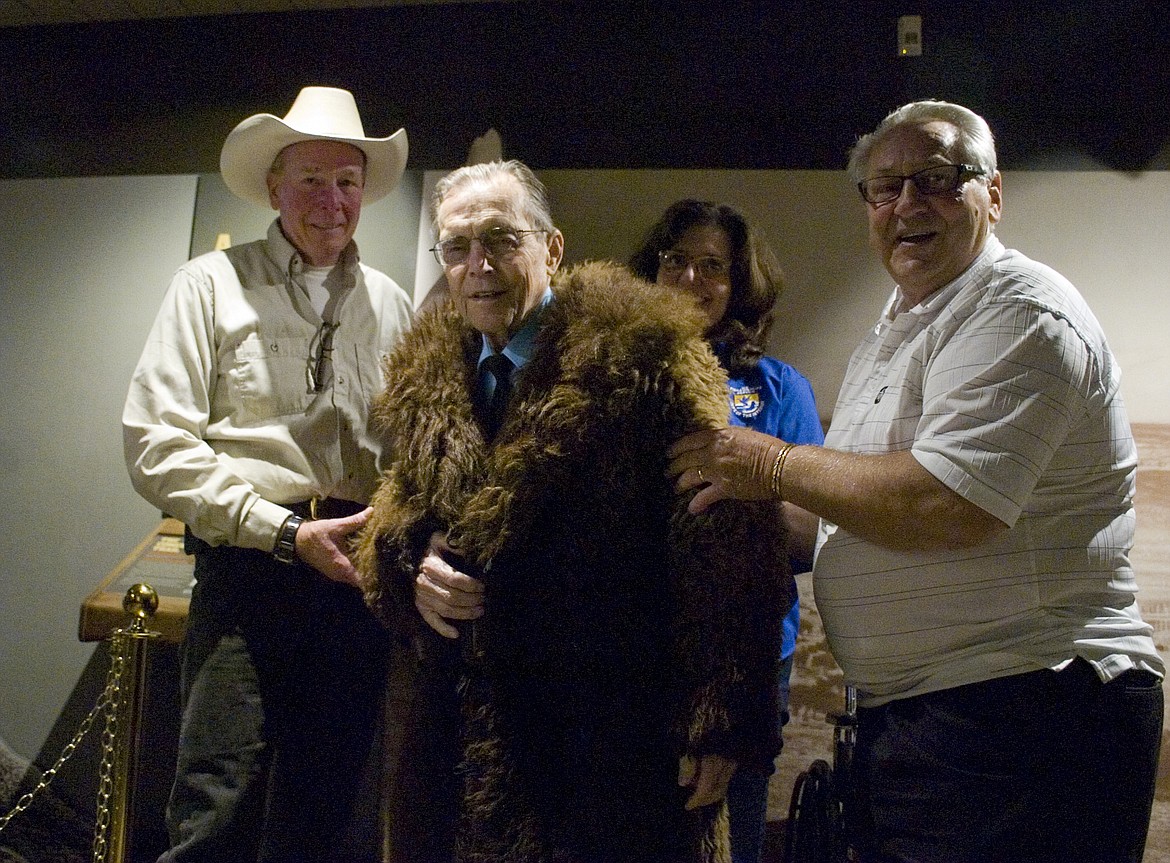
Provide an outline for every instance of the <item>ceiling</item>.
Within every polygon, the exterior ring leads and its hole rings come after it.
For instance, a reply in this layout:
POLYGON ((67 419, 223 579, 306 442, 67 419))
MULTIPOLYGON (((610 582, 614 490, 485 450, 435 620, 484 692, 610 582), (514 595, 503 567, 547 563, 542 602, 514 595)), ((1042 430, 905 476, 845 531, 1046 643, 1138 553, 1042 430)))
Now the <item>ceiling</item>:
POLYGON ((119 21, 139 19, 167 18, 246 13, 260 13, 414 5, 440 3, 466 2, 470 0, 0 0, 0 27, 119 21))
POLYGON ((507 153, 540 168, 838 170, 850 144, 896 104, 928 96, 969 104, 989 119, 1000 141, 1001 164, 1018 170, 1170 171, 1170 1, 1117 0, 1125 12, 1101 18, 1084 3, 1053 3, 1037 18, 1034 0, 1001 0, 995 16, 957 16, 955 0, 617 0, 0 0, 0 17, 30 3, 57 16, 52 26, 0 26, 0 178, 198 174, 216 171, 223 137, 242 117, 288 105, 304 83, 344 87, 356 93, 369 129, 409 128, 412 169, 437 170, 465 160, 468 142, 494 127, 507 143, 507 153), (909 4, 923 17, 922 55, 908 58, 895 54, 896 17, 909 4), (86 23, 63 23, 84 13, 86 23))

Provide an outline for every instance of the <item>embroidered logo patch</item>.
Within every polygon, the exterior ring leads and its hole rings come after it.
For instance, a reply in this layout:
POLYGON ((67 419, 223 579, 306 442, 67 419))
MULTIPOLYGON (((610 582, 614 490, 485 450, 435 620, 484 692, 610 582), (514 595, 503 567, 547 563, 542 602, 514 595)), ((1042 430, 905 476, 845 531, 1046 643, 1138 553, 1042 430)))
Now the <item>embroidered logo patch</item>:
POLYGON ((730 393, 730 402, 732 411, 738 416, 744 419, 748 419, 754 417, 762 411, 762 402, 759 389, 751 387, 731 388, 730 393))

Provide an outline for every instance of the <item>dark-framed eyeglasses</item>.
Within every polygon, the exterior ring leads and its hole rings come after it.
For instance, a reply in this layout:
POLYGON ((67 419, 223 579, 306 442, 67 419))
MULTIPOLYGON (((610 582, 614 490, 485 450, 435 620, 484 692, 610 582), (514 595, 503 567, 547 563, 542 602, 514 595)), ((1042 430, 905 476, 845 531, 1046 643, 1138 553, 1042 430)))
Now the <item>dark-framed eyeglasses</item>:
POLYGON ((901 195, 905 182, 910 181, 914 186, 918 194, 925 196, 953 195, 968 180, 987 174, 983 168, 968 164, 946 164, 929 167, 908 175, 879 176, 864 180, 857 185, 864 200, 870 204, 879 205, 894 201, 901 195))
POLYGON ((681 251, 673 249, 668 249, 658 252, 659 266, 659 272, 671 280, 679 278, 688 266, 693 266, 696 275, 705 279, 712 280, 726 277, 730 271, 731 263, 715 256, 705 256, 691 257, 681 251))
POLYGON ((472 241, 479 241, 487 258, 493 261, 505 260, 518 251, 525 235, 539 233, 549 233, 543 229, 514 229, 502 227, 494 227, 486 230, 476 237, 456 236, 442 240, 430 249, 440 266, 456 266, 466 262, 470 254, 472 241))

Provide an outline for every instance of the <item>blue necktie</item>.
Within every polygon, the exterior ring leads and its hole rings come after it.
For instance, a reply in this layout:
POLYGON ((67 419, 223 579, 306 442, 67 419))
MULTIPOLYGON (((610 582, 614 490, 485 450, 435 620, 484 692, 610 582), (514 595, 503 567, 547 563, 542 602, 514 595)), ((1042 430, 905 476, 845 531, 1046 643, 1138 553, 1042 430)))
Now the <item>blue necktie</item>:
POLYGON ((493 439, 501 426, 512 388, 511 374, 514 367, 512 362, 505 354, 500 353, 484 358, 483 365, 492 375, 495 380, 495 388, 485 418, 485 436, 487 440, 493 439))

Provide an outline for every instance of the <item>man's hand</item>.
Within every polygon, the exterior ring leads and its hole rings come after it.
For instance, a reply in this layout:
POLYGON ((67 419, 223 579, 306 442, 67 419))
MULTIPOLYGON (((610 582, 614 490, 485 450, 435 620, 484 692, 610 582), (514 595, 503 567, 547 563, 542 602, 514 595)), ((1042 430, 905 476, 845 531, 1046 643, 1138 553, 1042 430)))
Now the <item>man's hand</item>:
POLYGON ((736 762, 719 755, 705 755, 698 759, 691 756, 682 756, 679 761, 678 783, 680 787, 693 787, 693 793, 686 803, 684 808, 691 810, 715 803, 725 798, 729 783, 737 767, 736 762))
POLYGON ((457 558, 457 553, 450 548, 443 533, 437 532, 432 535, 428 551, 421 564, 415 583, 415 606, 429 626, 444 637, 457 638, 460 632, 447 620, 474 620, 483 614, 483 598, 484 588, 482 582, 455 569, 448 560, 457 558))
POLYGON ((295 551, 299 559, 332 580, 360 588, 359 576, 348 555, 350 537, 363 527, 373 511, 368 507, 362 511, 346 518, 307 520, 300 525, 295 537, 295 551))
POLYGON ((696 487, 700 489, 689 506, 691 513, 700 513, 716 501, 727 498, 743 500, 766 499, 771 497, 771 469, 784 441, 740 426, 694 432, 677 440, 668 451, 670 461, 667 473, 676 480, 675 487, 680 492, 696 487))

